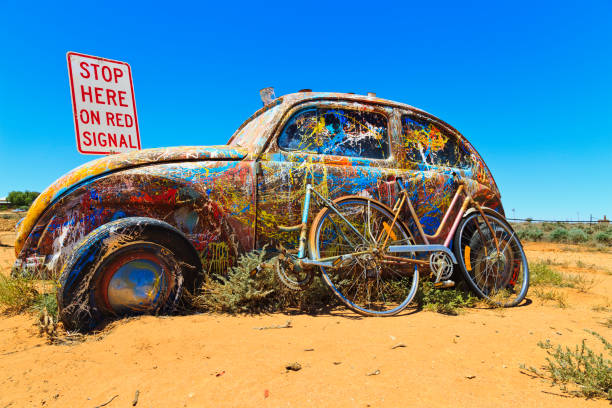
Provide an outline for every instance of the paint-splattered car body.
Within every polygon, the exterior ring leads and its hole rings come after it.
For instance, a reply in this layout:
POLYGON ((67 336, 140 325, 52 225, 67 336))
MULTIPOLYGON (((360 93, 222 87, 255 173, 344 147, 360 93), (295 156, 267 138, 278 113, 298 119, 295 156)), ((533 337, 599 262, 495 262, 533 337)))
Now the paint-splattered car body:
POLYGON ((399 176, 410 186, 417 213, 427 233, 435 232, 456 190, 455 176, 463 178, 475 199, 482 205, 503 213, 498 189, 485 163, 467 140, 448 124, 414 107, 374 97, 349 94, 301 92, 278 98, 251 116, 236 132, 226 146, 159 148, 105 157, 83 165, 59 179, 39 196, 19 226, 16 244, 17 268, 33 268, 55 277, 65 259, 77 243, 97 228, 116 219, 127 217, 147 217, 167 222, 184 234, 198 253, 204 272, 223 272, 234 263, 240 253, 278 242, 290 247, 298 243, 294 234, 277 231, 277 225, 298 225, 306 183, 311 183, 325 196, 333 198, 350 194, 370 196, 391 205, 397 195, 393 180, 399 176))

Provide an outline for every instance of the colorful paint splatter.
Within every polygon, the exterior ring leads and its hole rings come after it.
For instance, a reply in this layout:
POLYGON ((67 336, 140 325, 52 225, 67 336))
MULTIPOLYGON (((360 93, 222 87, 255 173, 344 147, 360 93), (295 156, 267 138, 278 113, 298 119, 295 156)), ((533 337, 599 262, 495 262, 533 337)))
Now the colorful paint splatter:
POLYGON ((485 163, 467 140, 452 127, 428 113, 407 105, 378 98, 350 94, 302 92, 278 98, 257 112, 240 127, 225 146, 160 148, 105 157, 86 164, 61 177, 40 195, 19 227, 16 245, 17 269, 35 268, 38 273, 53 277, 60 275, 69 257, 86 239, 109 223, 133 217, 142 217, 163 222, 183 237, 198 260, 198 273, 222 273, 236 262, 238 254, 278 242, 290 248, 298 244, 294 233, 279 232, 277 225, 299 225, 305 185, 311 182, 324 197, 335 198, 351 194, 372 197, 390 206, 398 195, 393 187, 395 178, 402 178, 410 189, 412 202, 426 233, 434 234, 456 191, 455 177, 462 178, 473 197, 483 206, 503 213, 498 189, 485 163))

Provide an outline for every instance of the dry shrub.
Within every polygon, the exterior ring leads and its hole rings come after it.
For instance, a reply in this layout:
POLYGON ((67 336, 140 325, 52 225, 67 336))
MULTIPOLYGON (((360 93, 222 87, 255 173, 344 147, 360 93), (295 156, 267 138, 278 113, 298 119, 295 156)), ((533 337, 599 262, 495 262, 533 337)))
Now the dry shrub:
POLYGON ((34 280, 23 277, 7 277, 3 275, 0 275, 0 306, 7 313, 12 314, 21 313, 31 308, 34 304, 35 300, 39 295, 39 293, 36 289, 34 280))
POLYGON ((586 345, 586 341, 584 338, 580 346, 576 345, 573 350, 568 347, 564 349, 558 345, 555 349, 549 340, 537 343, 540 348, 547 350, 548 355, 546 359, 547 363, 543 368, 544 373, 533 367, 526 368, 523 363, 520 367, 529 373, 538 377, 551 380, 553 384, 559 384, 564 392, 577 396, 591 398, 595 397, 604 398, 612 401, 612 344, 599 334, 593 331, 585 330, 599 340, 602 344, 607 357, 602 353, 598 354, 586 345))
POLYGON ((312 312, 326 310, 340 304, 331 291, 319 277, 315 277, 313 283, 303 291, 293 291, 285 287, 279 280, 272 266, 275 259, 264 262, 267 256, 265 249, 241 255, 236 266, 229 269, 227 276, 216 274, 207 278, 203 284, 200 293, 190 298, 190 305, 197 310, 230 313, 254 313, 282 311, 288 309, 297 309, 301 311, 312 312))
POLYGON ((5 313, 14 314, 32 311, 41 314, 46 313, 56 319, 58 308, 56 298, 56 284, 49 285, 34 279, 26 277, 7 277, 0 274, 0 307, 5 313), (42 292, 40 288, 46 288, 42 292))

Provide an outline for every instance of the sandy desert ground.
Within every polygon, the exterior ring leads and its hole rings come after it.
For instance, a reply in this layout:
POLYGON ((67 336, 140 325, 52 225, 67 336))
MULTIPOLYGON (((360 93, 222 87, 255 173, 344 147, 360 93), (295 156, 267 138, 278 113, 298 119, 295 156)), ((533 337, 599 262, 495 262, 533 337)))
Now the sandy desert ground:
MULTIPOLYGON (((568 308, 560 308, 553 302, 543 302, 530 290, 527 305, 505 310, 481 308, 469 309, 456 317, 411 309, 401 316, 389 318, 361 318, 342 309, 318 316, 277 314, 253 316, 235 316, 206 314, 160 318, 148 316, 120 321, 81 342, 69 345, 50 345, 39 335, 32 315, 0 316, 0 407, 101 407, 129 407, 135 402, 137 407, 282 407, 450 407, 610 407, 609 401, 569 397, 548 383, 521 373, 520 363, 541 367, 547 354, 535 344, 548 338, 555 344, 574 345, 587 338, 587 344, 597 348, 598 342, 583 330, 594 330, 611 340, 612 330, 602 324, 612 313, 612 253, 592 252, 586 247, 528 242, 526 249, 530 261, 550 259, 562 273, 580 274, 597 283, 584 294, 573 288, 554 289, 567 295, 568 308), (296 361, 302 370, 292 372, 284 367, 296 361), (273 326, 285 326, 290 319, 290 327, 262 329, 273 326)), ((0 267, 5 274, 13 259, 12 232, 0 232, 0 267)))

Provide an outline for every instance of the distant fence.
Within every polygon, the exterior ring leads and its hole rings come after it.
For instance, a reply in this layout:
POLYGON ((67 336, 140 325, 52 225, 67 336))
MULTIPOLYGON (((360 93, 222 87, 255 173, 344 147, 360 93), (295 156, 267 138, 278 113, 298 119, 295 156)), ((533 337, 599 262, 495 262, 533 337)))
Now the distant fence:
POLYGON ((543 220, 527 218, 528 219, 506 218, 509 221, 532 222, 536 222, 559 223, 571 223, 592 224, 609 224, 610 220, 543 220))

